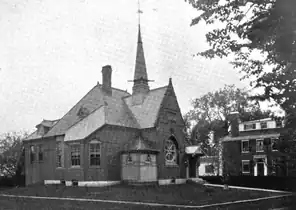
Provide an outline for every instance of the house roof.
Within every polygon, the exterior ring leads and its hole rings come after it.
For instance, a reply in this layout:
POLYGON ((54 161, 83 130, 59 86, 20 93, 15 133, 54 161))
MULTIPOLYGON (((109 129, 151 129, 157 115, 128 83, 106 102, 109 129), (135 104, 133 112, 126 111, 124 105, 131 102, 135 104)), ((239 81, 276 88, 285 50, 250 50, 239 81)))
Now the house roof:
POLYGON ((46 127, 51 127, 56 123, 60 120, 59 119, 57 120, 47 120, 43 119, 43 121, 37 125, 35 126, 38 127, 40 125, 42 125, 46 127))
POLYGON ((124 152, 159 152, 156 148, 155 143, 152 142, 144 139, 143 137, 139 136, 136 137, 136 138, 128 143, 123 147, 125 147, 123 151, 124 152))
POLYGON ((256 139, 273 138, 273 137, 276 138, 280 136, 280 134, 279 133, 276 133, 272 134, 265 134, 253 135, 241 136, 235 137, 227 136, 223 138, 223 142, 234 141, 247 140, 252 139, 256 139))

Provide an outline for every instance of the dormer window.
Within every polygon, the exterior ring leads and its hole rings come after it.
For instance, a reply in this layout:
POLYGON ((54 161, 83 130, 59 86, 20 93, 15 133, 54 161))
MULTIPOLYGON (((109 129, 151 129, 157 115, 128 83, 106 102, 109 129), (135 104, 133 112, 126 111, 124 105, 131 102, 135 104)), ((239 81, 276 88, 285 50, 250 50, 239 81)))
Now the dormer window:
POLYGON ((244 124, 244 130, 252 130, 256 129, 256 123, 251 123, 253 124, 244 124))
POLYGON ((262 122, 260 123, 261 129, 266 129, 267 127, 267 122, 262 122))

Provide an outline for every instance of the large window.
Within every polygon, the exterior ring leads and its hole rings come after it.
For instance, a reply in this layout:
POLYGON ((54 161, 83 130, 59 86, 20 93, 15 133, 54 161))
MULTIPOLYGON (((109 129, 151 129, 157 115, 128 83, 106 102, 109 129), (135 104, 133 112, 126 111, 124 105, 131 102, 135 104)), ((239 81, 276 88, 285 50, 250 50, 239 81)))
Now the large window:
POLYGON ((35 155, 36 150, 35 152, 35 147, 36 146, 32 145, 30 147, 30 162, 33 163, 31 162, 35 161, 35 157, 36 153, 35 155))
POLYGON ((257 139, 256 142, 256 152, 263 152, 264 150, 264 146, 263 139, 257 139))
POLYGON ((56 167, 63 167, 62 154, 62 144, 61 142, 57 142, 56 145, 56 167))
POLYGON ((39 161, 43 161, 43 147, 44 146, 40 145, 38 147, 38 159, 39 161))
POLYGON ((249 152, 249 140, 242 140, 242 152, 245 153, 249 152))
POLYGON ((71 146, 71 166, 80 166, 80 144, 74 144, 72 145, 71 146))
POLYGON ((177 156, 178 151, 176 139, 175 141, 174 137, 172 137, 167 140, 166 140, 164 149, 165 151, 165 164, 168 165, 177 165, 178 163, 177 158, 178 160, 178 154, 177 156))
POLYGON ((242 173, 250 173, 250 161, 248 160, 242 160, 242 173))
POLYGON ((99 141, 95 140, 94 140, 89 143, 89 156, 90 166, 100 166, 101 158, 101 143, 99 141))
POLYGON ((252 130, 256 129, 256 123, 251 123, 253 124, 245 124, 244 126, 244 130, 252 130))

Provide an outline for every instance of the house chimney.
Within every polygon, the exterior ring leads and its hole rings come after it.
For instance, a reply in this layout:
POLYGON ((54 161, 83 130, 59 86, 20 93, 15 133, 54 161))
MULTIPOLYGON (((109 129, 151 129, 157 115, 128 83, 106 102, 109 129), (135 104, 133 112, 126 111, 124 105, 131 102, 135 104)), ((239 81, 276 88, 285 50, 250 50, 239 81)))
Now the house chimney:
POLYGON ((110 65, 107 65, 102 67, 102 88, 106 93, 111 94, 112 94, 111 77, 112 73, 112 69, 110 65))
POLYGON ((232 112, 230 113, 228 119, 229 117, 230 127, 230 131, 231 137, 235 137, 239 136, 239 121, 240 123, 239 116, 239 112, 232 112))

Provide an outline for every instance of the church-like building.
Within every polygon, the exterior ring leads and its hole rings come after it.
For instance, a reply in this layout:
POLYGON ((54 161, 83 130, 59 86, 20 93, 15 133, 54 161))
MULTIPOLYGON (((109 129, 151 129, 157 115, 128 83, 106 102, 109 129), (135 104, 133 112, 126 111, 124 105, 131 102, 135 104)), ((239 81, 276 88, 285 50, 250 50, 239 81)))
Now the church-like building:
POLYGON ((161 179, 184 178, 195 175, 196 156, 192 155, 196 151, 189 147, 185 149, 184 123, 173 86, 171 77, 166 86, 150 90, 143 48, 140 26, 139 25, 136 59, 132 93, 112 87, 112 69, 110 65, 102 67, 102 83, 95 86, 59 120, 44 120, 36 126, 37 130, 30 135, 24 142, 25 148, 25 163, 26 185, 42 182, 46 180, 111 181, 122 180, 136 182, 153 182, 161 179))

